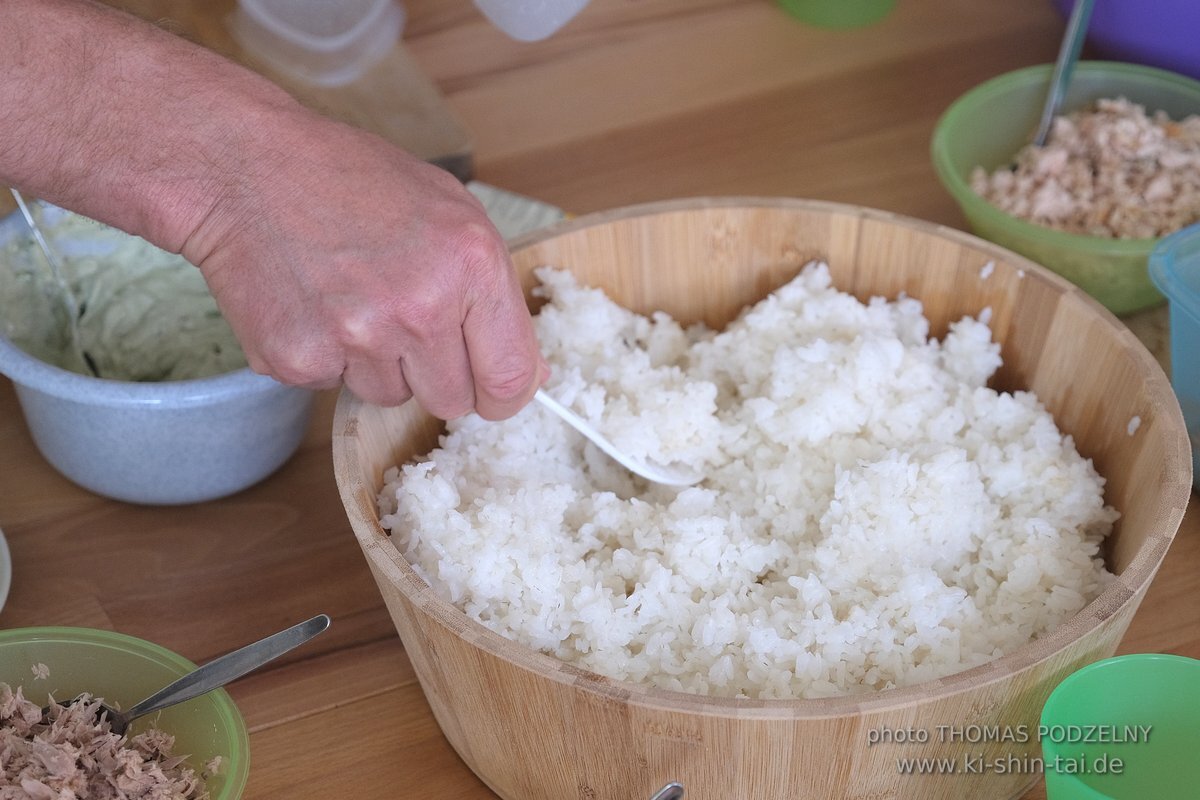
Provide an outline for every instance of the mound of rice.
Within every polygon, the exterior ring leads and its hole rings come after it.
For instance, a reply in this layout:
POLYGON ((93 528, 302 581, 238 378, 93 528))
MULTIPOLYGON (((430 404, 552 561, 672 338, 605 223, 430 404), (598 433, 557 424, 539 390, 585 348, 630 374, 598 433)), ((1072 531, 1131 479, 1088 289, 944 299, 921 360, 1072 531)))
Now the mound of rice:
POLYGON ((1103 481, 1031 393, 1001 394, 985 386, 1001 360, 983 315, 956 321, 942 342, 931 340, 920 302, 910 299, 860 301, 833 288, 826 265, 813 264, 720 332, 682 327, 666 316, 638 317, 561 271, 543 268, 538 274, 547 303, 535 320, 544 352, 555 370, 546 388, 632 452, 703 466, 707 479, 683 490, 641 483, 536 404, 501 424, 470 416, 450 423, 439 447, 422 461, 389 470, 379 501, 382 522, 419 574, 471 617, 506 637, 607 676, 692 693, 760 698, 820 697, 907 685, 950 674, 995 658, 1054 628, 1083 607, 1110 579, 1098 551, 1118 514, 1103 503, 1103 481))

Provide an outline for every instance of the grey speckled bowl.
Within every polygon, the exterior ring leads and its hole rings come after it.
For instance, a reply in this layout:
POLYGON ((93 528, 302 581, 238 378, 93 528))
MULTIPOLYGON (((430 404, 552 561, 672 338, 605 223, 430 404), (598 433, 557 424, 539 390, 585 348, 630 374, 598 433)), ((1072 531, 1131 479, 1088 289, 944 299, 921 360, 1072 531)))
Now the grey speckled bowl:
POLYGON ((40 451, 57 470, 82 487, 114 499, 143 504, 179 504, 214 499, 244 489, 274 472, 292 455, 304 435, 313 408, 313 392, 284 385, 246 369, 203 379, 153 383, 115 381, 76 374, 36 359, 0 336, 0 372, 12 379, 28 426, 40 451))

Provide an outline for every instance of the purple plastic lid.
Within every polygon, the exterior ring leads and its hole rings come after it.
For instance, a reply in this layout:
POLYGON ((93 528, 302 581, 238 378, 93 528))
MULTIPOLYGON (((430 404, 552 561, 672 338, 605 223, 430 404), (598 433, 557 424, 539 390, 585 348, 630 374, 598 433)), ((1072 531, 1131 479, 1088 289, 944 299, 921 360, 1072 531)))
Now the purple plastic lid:
MULTIPOLYGON (((1101 57, 1159 67, 1200 79, 1200 0, 1096 0, 1088 29, 1087 42, 1101 57)), ((1053 5, 1065 16, 1069 14, 1076 0, 1052 0, 1053 5)))

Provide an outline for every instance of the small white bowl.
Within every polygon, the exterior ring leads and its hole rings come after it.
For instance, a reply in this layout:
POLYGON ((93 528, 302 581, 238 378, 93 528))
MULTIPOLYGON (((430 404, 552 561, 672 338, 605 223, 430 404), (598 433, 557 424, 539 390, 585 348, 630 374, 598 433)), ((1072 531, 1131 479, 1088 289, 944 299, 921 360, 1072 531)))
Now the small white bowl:
MULTIPOLYGON (((58 471, 84 488, 115 499, 144 504, 177 504, 205 501, 240 491, 275 471, 298 448, 311 416, 314 393, 285 385, 245 368, 197 379, 154 382, 114 380, 76 373, 34 357, 5 336, 0 326, 0 373, 12 380, 29 429, 39 450, 58 471)), ((0 221, 0 241, 18 225, 9 218, 0 221)), ((9 263, 0 263, 0 270, 9 269, 9 263)), ((8 303, 22 302, 9 296, 8 303)))
POLYGON ((80 486, 107 497, 142 504, 178 504, 210 500, 237 492, 270 475, 292 455, 306 431, 313 404, 313 392, 283 385, 248 368, 208 378, 154 383, 125 382, 91 377, 64 370, 30 356, 7 339, 0 336, 0 372, 12 380, 30 432, 39 450, 56 469, 80 486))

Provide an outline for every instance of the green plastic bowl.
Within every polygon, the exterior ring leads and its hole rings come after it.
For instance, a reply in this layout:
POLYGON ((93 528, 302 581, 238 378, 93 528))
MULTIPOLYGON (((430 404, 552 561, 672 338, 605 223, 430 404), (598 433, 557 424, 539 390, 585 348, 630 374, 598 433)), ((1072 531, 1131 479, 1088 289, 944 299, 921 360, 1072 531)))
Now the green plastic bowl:
MULTIPOLYGON (((147 697, 171 681, 197 668, 192 662, 160 646, 128 635, 97 629, 61 627, 36 627, 0 631, 0 681, 23 688, 26 697, 43 706, 51 695, 61 702, 85 691, 126 708, 147 697), (46 679, 34 679, 33 665, 44 664, 49 671, 46 679)), ((153 726, 175 736, 175 754, 188 755, 188 764, 199 771, 214 755, 223 758, 218 773, 205 782, 212 800, 239 800, 249 773, 249 739, 244 720, 226 691, 220 689, 136 721, 129 727, 132 734, 153 726)))
POLYGON ((879 21, 889 14, 896 4, 896 0, 779 0, 780 5, 802 21, 820 27, 838 29, 863 27, 879 21))
POLYGON ((1100 660, 1071 674, 1054 689, 1043 708, 1039 731, 1042 747, 1048 800, 1194 800, 1200 793, 1200 660, 1167 654, 1136 654, 1100 660))
MULTIPOLYGON (((1066 233, 1018 219, 996 208, 970 189, 969 175, 977 165, 989 171, 1011 162, 1020 148, 1029 141, 1039 119, 1052 69, 1051 65, 1039 65, 1000 75, 977 86, 954 101, 937 122, 931 142, 931 158, 940 181, 957 202, 974 233, 1025 256, 1064 276, 1120 316, 1161 304, 1165 300, 1147 276, 1148 255, 1160 239, 1112 239, 1066 233)), ((1086 106, 1097 99, 1121 96, 1145 106, 1149 114, 1161 109, 1175 119, 1200 112, 1200 81, 1151 67, 1114 62, 1086 61, 1077 64, 1062 106, 1064 113, 1086 106)))

